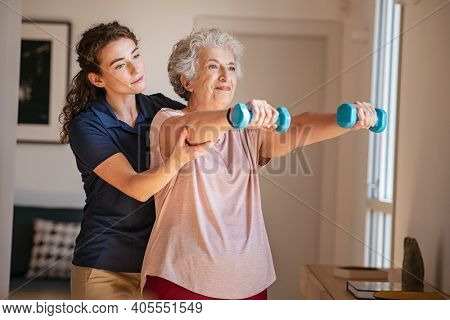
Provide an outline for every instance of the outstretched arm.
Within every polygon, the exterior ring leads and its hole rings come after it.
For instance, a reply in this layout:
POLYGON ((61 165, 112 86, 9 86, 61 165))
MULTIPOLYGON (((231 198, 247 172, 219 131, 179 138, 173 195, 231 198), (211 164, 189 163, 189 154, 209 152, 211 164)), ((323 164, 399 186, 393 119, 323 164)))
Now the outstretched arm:
MULTIPOLYGON (((188 135, 187 142, 191 145, 195 145, 207 142, 213 142, 219 138, 221 134, 233 128, 227 118, 229 109, 224 110, 206 111, 199 111, 191 112, 181 116, 173 116, 167 119, 162 125, 159 132, 161 151, 164 157, 167 157, 171 152, 176 142, 176 139, 183 128, 188 128, 188 135)), ((260 100, 252 100, 247 103, 252 109, 254 115, 253 120, 250 125, 253 128, 268 128, 273 131, 276 118, 276 111, 272 112, 264 107, 260 100)))
POLYGON ((358 118, 362 120, 357 122, 353 128, 347 129, 341 128, 336 122, 336 113, 319 113, 305 112, 292 118, 291 125, 288 131, 282 134, 275 132, 265 131, 263 137, 263 143, 261 149, 261 157, 279 157, 287 154, 298 148, 322 141, 328 140, 339 136, 349 132, 361 129, 369 129, 376 121, 376 114, 374 109, 369 104, 356 102, 358 110, 358 118))

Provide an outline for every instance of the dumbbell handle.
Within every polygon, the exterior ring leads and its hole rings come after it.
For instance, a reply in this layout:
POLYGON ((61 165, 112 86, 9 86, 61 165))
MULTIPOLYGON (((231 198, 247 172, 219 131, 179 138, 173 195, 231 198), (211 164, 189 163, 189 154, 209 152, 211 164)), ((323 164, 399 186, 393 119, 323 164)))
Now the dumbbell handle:
MULTIPOLYGON (((337 111, 336 120, 339 126, 343 128, 352 128, 358 120, 358 116, 356 107, 352 104, 348 103, 344 103, 339 107, 337 111)), ((372 126, 369 130, 375 133, 379 133, 385 130, 387 123, 387 115, 384 110, 379 108, 375 108, 377 115, 377 121, 374 126, 372 126)))
MULTIPOLYGON (((242 103, 237 103, 233 108, 231 115, 231 119, 234 128, 242 129, 246 127, 252 120, 253 115, 251 110, 246 104, 242 103)), ((286 132, 289 128, 291 120, 291 117, 288 110, 284 107, 280 107, 276 109, 279 113, 279 115, 276 123, 277 127, 277 131, 281 133, 286 132)))

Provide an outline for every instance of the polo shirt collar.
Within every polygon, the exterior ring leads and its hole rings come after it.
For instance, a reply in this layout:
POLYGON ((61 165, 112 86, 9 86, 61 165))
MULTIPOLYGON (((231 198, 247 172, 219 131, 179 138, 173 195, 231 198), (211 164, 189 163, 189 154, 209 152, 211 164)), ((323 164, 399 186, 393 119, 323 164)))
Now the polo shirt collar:
POLYGON ((96 115, 100 120, 105 127, 106 128, 121 127, 120 122, 111 108, 103 95, 100 97, 92 104, 91 109, 96 115))
MULTIPOLYGON (((94 102, 91 107, 92 110, 100 120, 106 128, 121 127, 123 123, 119 120, 108 103, 103 95, 94 102)), ((138 117, 135 124, 137 124, 150 118, 147 108, 144 107, 144 103, 143 99, 144 95, 140 94, 136 94, 136 100, 139 111, 138 117)))
POLYGON ((151 119, 152 117, 150 113, 149 112, 149 108, 145 107, 148 103, 144 94, 137 94, 136 97, 136 102, 139 109, 139 115, 142 115, 144 119, 151 119))

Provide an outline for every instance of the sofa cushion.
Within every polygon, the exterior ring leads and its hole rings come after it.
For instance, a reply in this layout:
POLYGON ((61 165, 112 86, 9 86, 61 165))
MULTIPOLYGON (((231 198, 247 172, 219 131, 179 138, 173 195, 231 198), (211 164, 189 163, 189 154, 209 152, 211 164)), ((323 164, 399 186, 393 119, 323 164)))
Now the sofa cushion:
POLYGON ((83 213, 83 209, 55 208, 32 207, 18 206, 14 206, 13 231, 12 247, 11 260, 11 275, 20 277, 24 276, 28 269, 30 260, 34 234, 33 223, 36 218, 40 218, 65 222, 81 222, 83 213))
POLYGON ((80 230, 80 223, 72 222, 56 222, 52 220, 42 219, 37 218, 34 222, 34 233, 33 246, 29 268, 26 274, 27 278, 41 277, 58 278, 70 279, 71 262, 73 258, 73 252, 76 238, 80 230))

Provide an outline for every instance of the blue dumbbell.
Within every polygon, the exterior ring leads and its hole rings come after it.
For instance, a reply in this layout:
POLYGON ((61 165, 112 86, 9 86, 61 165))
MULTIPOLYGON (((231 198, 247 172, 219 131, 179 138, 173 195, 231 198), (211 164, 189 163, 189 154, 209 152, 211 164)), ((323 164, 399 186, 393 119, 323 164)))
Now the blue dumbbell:
MULTIPOLYGON (((233 108, 231 115, 231 120, 235 128, 242 129, 246 127, 252 120, 252 113, 250 108, 246 104, 242 103, 237 103, 233 108)), ((279 115, 276 123, 277 127, 276 131, 281 133, 286 132, 289 128, 291 121, 291 117, 289 112, 287 108, 283 107, 276 108, 279 113, 279 115)))
MULTIPOLYGON (((343 128, 352 128, 358 120, 357 109, 353 104, 345 103, 338 108, 337 113, 336 120, 339 126, 343 128)), ((385 130, 387 123, 387 113, 383 109, 375 108, 377 115, 377 120, 376 124, 369 129, 371 131, 375 133, 379 133, 385 130)))

